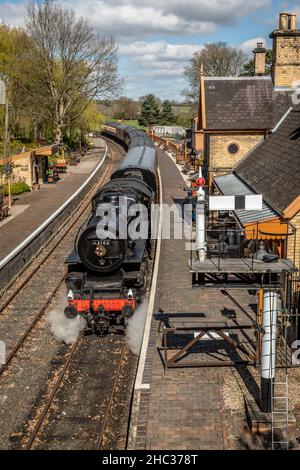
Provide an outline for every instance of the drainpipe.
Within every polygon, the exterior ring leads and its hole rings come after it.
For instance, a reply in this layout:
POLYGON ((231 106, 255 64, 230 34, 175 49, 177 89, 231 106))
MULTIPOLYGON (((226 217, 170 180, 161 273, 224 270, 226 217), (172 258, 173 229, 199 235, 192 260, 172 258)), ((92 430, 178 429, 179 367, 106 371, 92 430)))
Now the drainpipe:
POLYGON ((278 293, 269 289, 264 292, 263 299, 263 319, 262 326, 264 331, 262 339, 261 370, 261 411, 268 413, 272 412, 272 388, 275 376, 276 358, 276 345, 277 323, 277 316, 280 305, 280 297, 278 293))

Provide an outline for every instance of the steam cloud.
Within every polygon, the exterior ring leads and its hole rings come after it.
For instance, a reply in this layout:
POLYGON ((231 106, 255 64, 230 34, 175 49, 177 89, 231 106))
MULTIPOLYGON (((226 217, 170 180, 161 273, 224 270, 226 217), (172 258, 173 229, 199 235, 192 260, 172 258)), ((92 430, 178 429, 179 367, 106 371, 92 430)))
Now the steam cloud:
POLYGON ((148 308, 148 301, 145 301, 139 305, 134 314, 128 321, 126 331, 127 343, 128 347, 134 355, 138 356, 141 348, 144 330, 146 317, 148 308))
POLYGON ((55 309, 50 312, 47 319, 50 325, 51 332, 52 332, 55 338, 59 341, 65 342, 67 344, 71 344, 75 342, 78 338, 80 334, 85 328, 85 320, 81 317, 77 317, 74 319, 70 319, 66 318, 64 314, 65 300, 65 295, 58 303, 55 309))

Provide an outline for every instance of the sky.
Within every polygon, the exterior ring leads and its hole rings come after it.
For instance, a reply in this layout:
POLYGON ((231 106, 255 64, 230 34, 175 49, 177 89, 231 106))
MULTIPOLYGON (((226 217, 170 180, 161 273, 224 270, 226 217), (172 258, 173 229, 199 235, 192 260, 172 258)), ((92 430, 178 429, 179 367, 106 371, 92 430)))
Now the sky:
MULTIPOLYGON (((60 0, 61 5, 74 9, 78 16, 87 17, 100 34, 114 36, 119 48, 120 73, 125 81, 123 94, 134 99, 152 93, 163 99, 183 100, 181 92, 186 86, 183 70, 195 52, 208 43, 221 41, 240 48, 250 57, 257 42, 262 40, 267 47, 271 47, 270 32, 278 27, 278 14, 283 11, 299 13, 298 24, 300 29, 300 1, 261 0, 65 0, 60 0)), ((0 0, 0 18, 4 23, 16 26, 24 25, 26 0, 0 0)))

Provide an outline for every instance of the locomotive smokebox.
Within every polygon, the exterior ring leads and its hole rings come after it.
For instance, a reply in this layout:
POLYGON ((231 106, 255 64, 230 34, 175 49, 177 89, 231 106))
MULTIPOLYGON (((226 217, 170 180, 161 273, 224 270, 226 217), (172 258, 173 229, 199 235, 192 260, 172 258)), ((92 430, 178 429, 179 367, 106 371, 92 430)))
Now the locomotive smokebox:
POLYGON ((78 251, 81 261, 88 270, 99 273, 107 273, 115 271, 121 267, 126 253, 126 245, 124 240, 118 239, 110 239, 102 240, 97 237, 97 225, 90 225, 82 233, 78 241, 78 251))

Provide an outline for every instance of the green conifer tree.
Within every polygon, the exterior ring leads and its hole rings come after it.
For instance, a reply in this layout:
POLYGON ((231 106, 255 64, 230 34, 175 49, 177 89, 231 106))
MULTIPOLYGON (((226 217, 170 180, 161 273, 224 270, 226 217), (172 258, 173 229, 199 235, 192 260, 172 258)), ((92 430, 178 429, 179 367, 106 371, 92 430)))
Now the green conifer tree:
POLYGON ((156 99, 154 95, 150 94, 146 98, 142 105, 140 115, 138 119, 138 123, 143 126, 147 126, 149 125, 156 124, 159 122, 160 116, 159 107, 156 99))
POLYGON ((175 123, 175 116, 174 116, 171 102, 169 100, 165 100, 163 103, 162 108, 160 123, 163 125, 171 125, 175 123))

